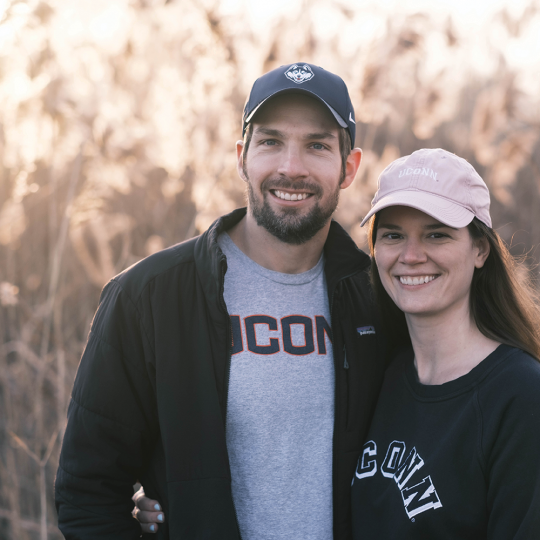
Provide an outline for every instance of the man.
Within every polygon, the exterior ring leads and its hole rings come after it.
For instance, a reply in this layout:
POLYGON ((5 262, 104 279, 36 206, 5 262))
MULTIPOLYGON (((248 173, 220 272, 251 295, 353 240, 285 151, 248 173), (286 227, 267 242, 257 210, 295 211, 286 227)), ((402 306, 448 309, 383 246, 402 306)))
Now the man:
POLYGON ((256 80, 243 113, 244 140, 237 143, 238 171, 247 186, 248 206, 219 219, 201 236, 155 254, 117 276, 104 289, 74 386, 56 484, 56 496, 60 528, 67 539, 105 538, 130 539, 140 536, 139 524, 131 518, 132 485, 140 479, 148 496, 160 501, 168 521, 159 527, 158 537, 178 539, 342 539, 350 537, 349 488, 382 378, 384 346, 372 302, 368 271, 369 259, 331 218, 342 190, 352 184, 361 160, 361 149, 353 148, 355 135, 354 111, 343 80, 317 66, 302 63, 278 68, 256 80))

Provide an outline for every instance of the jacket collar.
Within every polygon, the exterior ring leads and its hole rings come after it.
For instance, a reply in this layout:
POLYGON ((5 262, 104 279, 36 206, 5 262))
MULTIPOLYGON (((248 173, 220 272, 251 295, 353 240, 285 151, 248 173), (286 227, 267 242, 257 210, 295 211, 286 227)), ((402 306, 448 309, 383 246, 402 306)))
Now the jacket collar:
POLYGON ((227 267, 226 259, 217 242, 218 235, 231 228, 245 216, 247 209, 243 208, 237 209, 230 213, 217 219, 196 241, 194 249, 195 262, 198 274, 207 299, 213 302, 217 302, 220 311, 224 311, 225 307, 221 299, 224 274, 227 267))
MULTIPOLYGON (((232 212, 217 219, 196 241, 194 254, 197 270, 204 289, 209 298, 219 299, 221 294, 223 276, 226 269, 226 258, 219 247, 217 239, 221 233, 231 228, 245 216, 247 211, 245 207, 237 209, 232 212)), ((370 262, 370 257, 358 248, 352 239, 336 221, 332 220, 327 240, 324 247, 325 259, 325 270, 328 292, 330 293, 341 279, 368 269, 370 262)))
POLYGON ((332 220, 327 239, 324 246, 325 262, 325 272, 328 292, 330 296, 338 282, 345 278, 355 274, 369 269, 371 259, 367 254, 358 248, 353 240, 338 222, 332 220))

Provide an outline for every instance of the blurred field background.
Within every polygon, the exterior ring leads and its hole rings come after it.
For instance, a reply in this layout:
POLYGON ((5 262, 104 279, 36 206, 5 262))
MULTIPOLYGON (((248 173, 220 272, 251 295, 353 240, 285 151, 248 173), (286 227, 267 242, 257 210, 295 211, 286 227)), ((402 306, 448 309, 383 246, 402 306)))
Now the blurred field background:
POLYGON ((366 240, 357 222, 367 212, 379 172, 392 160, 422 147, 443 147, 468 159, 484 177, 493 192, 493 223, 516 255, 527 254, 530 272, 538 275, 540 229, 540 1, 381 1, 279 0, 270 3, 241 0, 72 0, 26 1, 0 0, 0 540, 58 539, 52 490, 70 391, 101 288, 115 274, 153 252, 198 234, 220 215, 244 204, 243 186, 235 170, 234 143, 240 136, 240 119, 245 97, 254 79, 267 70, 295 61, 309 61, 340 74, 347 81, 357 113, 357 145, 364 149, 364 161, 355 184, 343 194, 337 217, 362 247, 366 240))

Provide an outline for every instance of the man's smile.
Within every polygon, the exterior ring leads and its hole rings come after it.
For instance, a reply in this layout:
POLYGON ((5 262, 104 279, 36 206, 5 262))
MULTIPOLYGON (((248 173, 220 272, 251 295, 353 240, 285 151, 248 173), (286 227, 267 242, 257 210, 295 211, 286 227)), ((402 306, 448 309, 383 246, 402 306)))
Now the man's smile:
POLYGON ((293 201, 299 201, 304 200, 312 196, 312 193, 304 192, 288 191, 275 189, 271 189, 270 192, 276 197, 282 200, 293 201))

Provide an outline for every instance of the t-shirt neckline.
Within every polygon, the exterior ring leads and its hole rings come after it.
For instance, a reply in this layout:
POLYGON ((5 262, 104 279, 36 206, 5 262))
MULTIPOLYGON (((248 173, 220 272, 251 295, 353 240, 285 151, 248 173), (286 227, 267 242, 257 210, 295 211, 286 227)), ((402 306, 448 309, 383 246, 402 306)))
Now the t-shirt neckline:
POLYGON ((228 253, 238 260, 244 266, 251 271, 265 278, 274 282, 289 285, 301 285, 309 283, 313 281, 320 275, 324 268, 324 252, 315 266, 305 272, 297 274, 291 274, 274 271, 263 267, 248 257, 233 241, 226 231, 218 236, 218 242, 225 255, 228 253))

